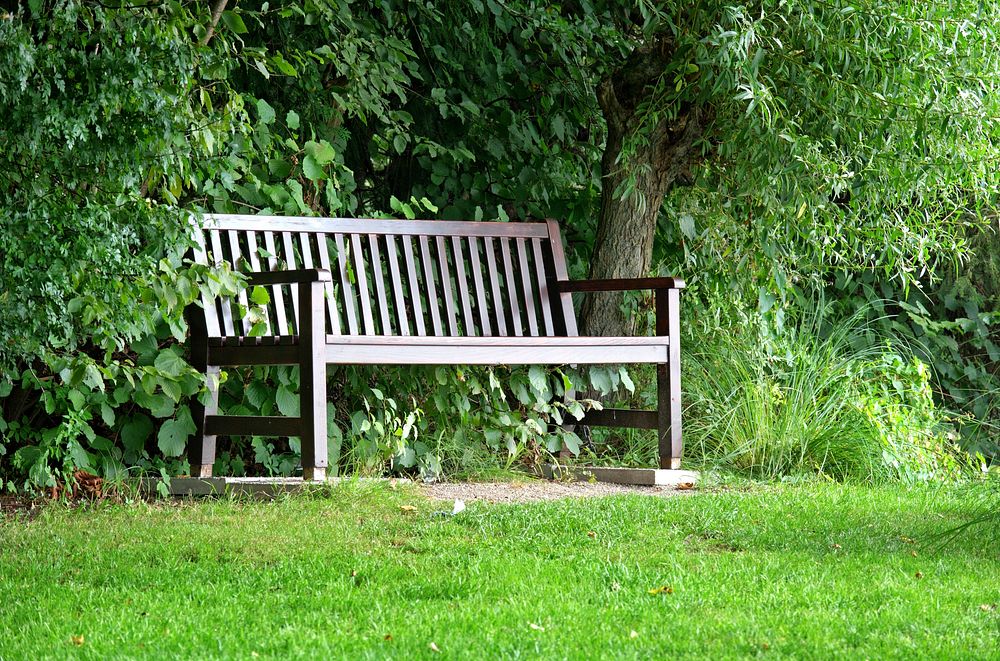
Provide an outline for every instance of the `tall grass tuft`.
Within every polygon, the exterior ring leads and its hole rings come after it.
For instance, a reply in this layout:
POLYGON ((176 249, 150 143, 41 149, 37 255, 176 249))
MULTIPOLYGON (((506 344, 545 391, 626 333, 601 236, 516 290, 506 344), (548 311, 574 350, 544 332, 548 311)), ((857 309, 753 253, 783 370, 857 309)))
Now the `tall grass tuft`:
POLYGON ((721 334, 685 353, 685 455, 690 458, 739 470, 755 476, 771 478, 804 473, 822 473, 838 479, 851 478, 874 480, 889 475, 883 458, 884 438, 876 422, 858 404, 868 369, 886 348, 874 338, 860 313, 832 324, 826 323, 823 304, 802 315, 795 327, 787 329, 778 346, 766 346, 757 332, 721 334))

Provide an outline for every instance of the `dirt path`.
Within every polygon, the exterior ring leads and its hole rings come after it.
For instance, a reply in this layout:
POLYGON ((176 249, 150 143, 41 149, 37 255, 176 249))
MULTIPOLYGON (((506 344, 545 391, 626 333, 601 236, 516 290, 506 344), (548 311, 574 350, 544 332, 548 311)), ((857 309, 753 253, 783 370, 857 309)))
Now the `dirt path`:
POLYGON ((677 489, 673 487, 654 487, 632 486, 603 483, 564 482, 534 480, 521 482, 441 483, 421 485, 420 489, 429 499, 448 500, 460 499, 466 501, 481 500, 500 503, 529 502, 567 498, 595 497, 622 494, 636 494, 663 497, 690 495, 696 492, 691 489, 677 489))

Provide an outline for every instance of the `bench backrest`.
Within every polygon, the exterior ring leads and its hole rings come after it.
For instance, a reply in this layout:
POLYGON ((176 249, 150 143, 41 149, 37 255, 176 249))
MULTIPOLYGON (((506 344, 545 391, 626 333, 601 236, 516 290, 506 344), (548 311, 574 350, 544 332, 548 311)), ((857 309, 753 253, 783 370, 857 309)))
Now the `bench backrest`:
MULTIPOLYGON (((552 282, 567 279, 565 258, 557 223, 523 223, 377 220, 229 215, 207 215, 197 236, 196 261, 206 264, 226 263, 238 271, 273 271, 315 268, 329 269, 334 277, 326 289, 326 332, 339 335, 514 336, 577 336, 571 294, 556 294, 552 282)), ((268 285, 270 303, 265 306, 265 336, 295 336, 299 301, 296 287, 268 285)), ((239 310, 248 308, 247 291, 236 300, 221 300, 205 305, 206 330, 210 337, 238 337, 250 334, 250 322, 239 310)))

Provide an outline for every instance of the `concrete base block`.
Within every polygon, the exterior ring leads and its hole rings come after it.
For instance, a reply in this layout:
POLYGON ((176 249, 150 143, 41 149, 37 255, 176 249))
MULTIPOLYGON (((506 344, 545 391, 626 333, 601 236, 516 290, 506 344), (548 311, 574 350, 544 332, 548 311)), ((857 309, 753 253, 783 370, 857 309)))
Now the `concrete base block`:
POLYGON ((689 470, 609 467, 588 467, 566 466, 554 464, 542 464, 539 468, 539 474, 547 479, 610 483, 641 486, 670 486, 693 485, 699 481, 699 472, 689 470))

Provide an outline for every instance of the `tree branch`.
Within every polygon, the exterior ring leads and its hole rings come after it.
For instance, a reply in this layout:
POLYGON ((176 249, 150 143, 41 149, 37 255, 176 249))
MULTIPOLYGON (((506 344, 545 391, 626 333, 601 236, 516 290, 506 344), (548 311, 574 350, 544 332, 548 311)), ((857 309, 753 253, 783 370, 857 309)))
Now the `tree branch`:
POLYGON ((206 46, 214 35, 215 29, 227 5, 228 0, 216 0, 212 10, 211 19, 206 31, 205 35, 199 43, 200 46, 206 46))

